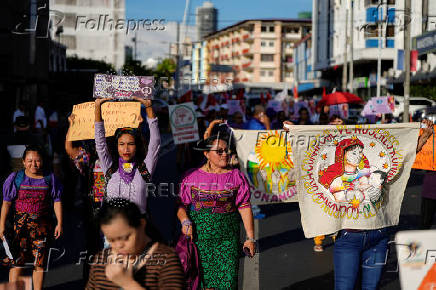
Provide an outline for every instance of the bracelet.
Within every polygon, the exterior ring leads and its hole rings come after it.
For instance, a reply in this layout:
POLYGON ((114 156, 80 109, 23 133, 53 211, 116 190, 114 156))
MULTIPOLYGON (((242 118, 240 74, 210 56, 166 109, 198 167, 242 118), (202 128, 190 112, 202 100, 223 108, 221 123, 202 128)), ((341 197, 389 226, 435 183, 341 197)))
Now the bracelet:
POLYGON ((192 223, 189 219, 185 219, 185 220, 181 222, 182 226, 191 226, 192 224, 192 223))
POLYGON ((257 241, 255 239, 247 237, 246 240, 248 241, 252 241, 250 242, 256 243, 257 241))

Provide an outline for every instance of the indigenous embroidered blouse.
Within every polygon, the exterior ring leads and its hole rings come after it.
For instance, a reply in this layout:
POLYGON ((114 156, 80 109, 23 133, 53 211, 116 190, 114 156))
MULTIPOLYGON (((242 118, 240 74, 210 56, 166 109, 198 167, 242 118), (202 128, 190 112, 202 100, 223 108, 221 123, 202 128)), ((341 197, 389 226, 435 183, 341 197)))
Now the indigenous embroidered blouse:
POLYGON ((234 169, 226 173, 219 174, 209 173, 198 168, 188 172, 182 181, 179 199, 182 206, 184 206, 192 210, 199 210, 205 208, 212 208, 213 212, 220 213, 234 212, 238 209, 246 208, 251 206, 250 201, 251 194, 248 181, 240 170, 234 169))
POLYGON ((61 197, 62 187, 58 180, 55 178, 54 174, 51 174, 51 187, 50 189, 44 178, 38 179, 31 178, 25 175, 20 187, 18 191, 14 183, 16 172, 14 172, 7 178, 3 186, 3 200, 10 202, 15 201, 15 207, 17 212, 35 214, 40 216, 47 213, 51 204, 50 198, 55 202, 61 201, 61 197))

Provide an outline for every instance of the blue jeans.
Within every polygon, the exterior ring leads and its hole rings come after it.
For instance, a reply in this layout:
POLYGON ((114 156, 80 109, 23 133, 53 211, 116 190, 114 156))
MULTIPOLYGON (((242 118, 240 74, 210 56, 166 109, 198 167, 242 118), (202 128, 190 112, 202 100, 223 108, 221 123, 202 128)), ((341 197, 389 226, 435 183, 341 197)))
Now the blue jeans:
POLYGON ((360 289, 377 289, 378 284, 380 279, 383 267, 386 261, 388 238, 388 228, 376 230, 367 230, 359 232, 353 232, 345 230, 340 231, 334 246, 334 258, 335 290, 353 290, 360 271, 362 283, 360 289))

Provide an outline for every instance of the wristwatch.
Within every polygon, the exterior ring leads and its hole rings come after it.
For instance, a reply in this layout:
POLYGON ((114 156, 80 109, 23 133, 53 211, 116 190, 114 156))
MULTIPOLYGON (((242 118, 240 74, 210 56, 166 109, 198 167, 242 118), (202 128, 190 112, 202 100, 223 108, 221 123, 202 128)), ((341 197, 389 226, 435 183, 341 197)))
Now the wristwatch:
POLYGON ((252 241, 250 242, 256 243, 257 241, 255 239, 247 237, 246 240, 248 241, 252 241))

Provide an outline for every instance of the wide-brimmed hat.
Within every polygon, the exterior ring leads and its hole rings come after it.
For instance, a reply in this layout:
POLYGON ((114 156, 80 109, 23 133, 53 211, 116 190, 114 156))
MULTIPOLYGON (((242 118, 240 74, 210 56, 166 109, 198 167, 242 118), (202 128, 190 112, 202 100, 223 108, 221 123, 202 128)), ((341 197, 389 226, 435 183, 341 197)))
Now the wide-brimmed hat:
POLYGON ((230 134, 224 133, 219 133, 214 135, 213 135, 208 138, 198 141, 196 145, 193 149, 195 150, 202 151, 208 151, 214 146, 213 143, 216 140, 221 140, 225 141, 229 144, 230 144, 231 136, 230 134))

